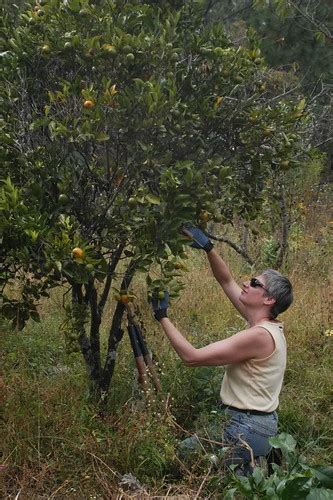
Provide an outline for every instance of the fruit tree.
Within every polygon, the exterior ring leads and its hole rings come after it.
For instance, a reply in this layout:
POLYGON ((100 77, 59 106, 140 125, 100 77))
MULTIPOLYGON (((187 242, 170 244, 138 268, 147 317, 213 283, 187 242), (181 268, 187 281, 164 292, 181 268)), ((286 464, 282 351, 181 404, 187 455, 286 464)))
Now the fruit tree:
POLYGON ((126 304, 132 297, 130 285, 136 271, 146 272, 149 288, 158 288, 182 273, 186 242, 178 230, 184 222, 231 221, 235 214, 252 220, 261 209, 264 184, 277 169, 292 168, 304 104, 290 93, 278 98, 265 90, 264 81, 268 71, 254 41, 243 47, 232 46, 220 25, 204 26, 202 5, 196 2, 181 3, 128 1, 45 0, 36 3, 20 14, 15 26, 5 19, 6 47, 2 53, 4 84, 2 91, 4 118, 1 129, 3 169, 5 173, 1 190, 3 246, 2 251, 3 309, 5 316, 15 329, 22 329, 29 318, 39 321, 37 302, 54 287, 65 284, 71 293, 71 303, 67 306, 70 324, 70 336, 84 357, 94 392, 99 395, 108 393, 115 363, 115 355, 121 336, 121 323, 126 304), (100 348, 100 328, 106 303, 116 278, 122 280, 116 295, 117 305, 110 325, 107 356, 102 360, 100 348), (161 279, 153 280, 149 272, 152 265, 161 267, 161 279), (11 286, 15 280, 15 295, 11 286))

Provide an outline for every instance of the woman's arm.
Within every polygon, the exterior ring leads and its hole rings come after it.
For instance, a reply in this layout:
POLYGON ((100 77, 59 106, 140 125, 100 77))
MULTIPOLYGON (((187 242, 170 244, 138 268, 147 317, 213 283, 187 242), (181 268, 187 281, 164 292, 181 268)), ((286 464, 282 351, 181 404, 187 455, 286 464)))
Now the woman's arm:
POLYGON ((260 327, 255 327, 239 332, 231 337, 208 345, 202 348, 195 348, 184 337, 168 318, 164 317, 159 321, 172 346, 184 363, 188 366, 217 366, 238 363, 253 358, 261 359, 271 355, 275 347, 274 341, 270 334, 264 329, 260 327))

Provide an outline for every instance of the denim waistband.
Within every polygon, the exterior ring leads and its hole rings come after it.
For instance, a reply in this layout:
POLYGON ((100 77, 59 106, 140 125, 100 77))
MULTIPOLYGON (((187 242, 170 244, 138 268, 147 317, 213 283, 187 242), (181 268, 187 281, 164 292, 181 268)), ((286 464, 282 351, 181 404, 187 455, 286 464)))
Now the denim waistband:
POLYGON ((254 415, 263 416, 267 416, 271 415, 275 413, 275 411, 268 412, 258 411, 260 410, 246 409, 241 409, 231 406, 223 404, 225 403, 220 403, 220 408, 228 410, 230 410, 242 413, 254 415))

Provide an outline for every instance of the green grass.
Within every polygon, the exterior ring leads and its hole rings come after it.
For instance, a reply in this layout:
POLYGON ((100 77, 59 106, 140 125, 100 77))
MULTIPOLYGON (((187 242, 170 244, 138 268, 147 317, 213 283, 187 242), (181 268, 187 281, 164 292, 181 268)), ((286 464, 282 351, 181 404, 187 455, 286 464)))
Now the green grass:
MULTIPOLYGON (((145 298, 143 278, 139 276, 135 284, 147 331, 148 343, 154 354, 163 388, 163 396, 156 397, 152 391, 145 399, 140 395, 135 381, 134 366, 128 340, 125 335, 119 350, 107 417, 101 418, 89 401, 85 368, 79 353, 66 353, 65 338, 58 330, 64 318, 61 306, 63 290, 56 290, 50 301, 41 305, 41 324, 30 323, 22 333, 8 333, 2 337, 2 375, 0 383, 4 396, 2 416, 2 462, 6 467, 0 474, 0 493, 5 497, 19 493, 26 498, 110 498, 118 490, 121 476, 131 472, 151 495, 175 495, 194 498, 205 479, 208 494, 221 493, 221 484, 211 472, 208 478, 209 465, 203 460, 190 470, 182 467, 173 456, 178 442, 196 429, 198 423, 211 420, 224 370, 217 368, 190 369, 182 365, 151 316, 145 298), (176 481, 174 471, 183 473, 176 481)), ((295 305, 283 316, 289 348, 288 366, 280 406, 280 430, 293 434, 309 463, 332 463, 332 349, 333 337, 327 334, 332 328, 330 317, 332 290, 329 267, 332 260, 332 229, 324 206, 312 210, 302 222, 301 231, 293 231, 288 267, 295 290, 295 305)), ((204 254, 193 252, 188 262, 190 270, 186 275, 187 290, 173 303, 170 314, 180 329, 197 346, 228 336, 244 326, 244 322, 234 310, 212 278, 204 254)), ((251 273, 249 267, 229 249, 222 246, 222 251, 238 279, 243 279, 251 273)), ((107 323, 103 325, 103 342, 106 346, 107 323)), ((114 305, 110 302, 107 315, 110 320, 114 305)))

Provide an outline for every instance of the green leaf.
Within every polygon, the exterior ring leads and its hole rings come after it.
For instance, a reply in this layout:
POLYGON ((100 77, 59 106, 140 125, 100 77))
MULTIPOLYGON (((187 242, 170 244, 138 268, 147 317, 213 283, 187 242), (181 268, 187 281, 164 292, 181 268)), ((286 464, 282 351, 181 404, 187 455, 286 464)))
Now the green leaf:
POLYGON ((253 472, 252 476, 256 484, 257 485, 259 486, 263 481, 264 480, 264 476, 262 471, 260 468, 256 467, 253 472))
POLYGON ((60 273, 62 270, 62 263, 59 261, 55 261, 55 266, 60 273))
POLYGON ((225 499, 223 500, 233 500, 234 498, 235 493, 237 492, 237 488, 232 488, 230 489, 225 493, 223 498, 225 499))
POLYGON ((318 42, 322 44, 325 44, 326 41, 326 37, 324 33, 320 31, 318 31, 315 33, 315 37, 318 42))
POLYGON ((306 500, 332 500, 333 498, 332 490, 326 489, 312 488, 306 498, 306 500))
POLYGON ((281 448, 283 452, 284 451, 288 452, 288 453, 296 451, 295 450, 296 446, 296 442, 294 438, 289 434, 285 433, 282 433, 277 436, 270 438, 269 439, 270 444, 275 448, 281 448))
POLYGON ((67 3, 68 8, 73 11, 76 12, 78 12, 80 10, 81 6, 81 0, 68 0, 67 3))
POLYGON ((146 195, 145 198, 148 202, 155 205, 159 205, 161 202, 161 201, 159 197, 153 194, 150 193, 146 195))
POLYGON ((301 111, 305 108, 306 101, 307 100, 303 99, 297 104, 297 108, 300 112, 301 111))
POLYGON ((99 142, 107 141, 111 138, 110 137, 108 134, 101 132, 96 136, 96 140, 99 142))
POLYGON ((302 500, 305 498, 311 487, 311 483, 312 479, 308 477, 297 477, 287 481, 284 488, 281 496, 282 500, 291 500, 289 499, 298 500, 302 500))
POLYGON ((314 471, 315 478, 316 477, 324 487, 329 488, 333 490, 333 467, 322 466, 318 466, 311 469, 314 471))

